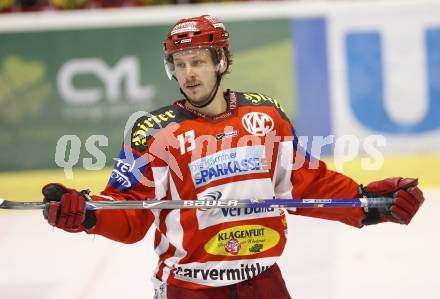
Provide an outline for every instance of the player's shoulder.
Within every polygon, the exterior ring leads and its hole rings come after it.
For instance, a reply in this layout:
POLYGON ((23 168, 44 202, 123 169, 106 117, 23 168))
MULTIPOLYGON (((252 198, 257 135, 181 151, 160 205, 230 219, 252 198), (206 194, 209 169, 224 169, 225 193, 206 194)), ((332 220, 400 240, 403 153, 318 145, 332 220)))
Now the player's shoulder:
POLYGON ((262 93, 254 92, 236 92, 239 103, 239 106, 244 107, 248 106, 273 107, 284 119, 285 115, 285 111, 281 104, 278 100, 271 96, 266 95, 262 93))
POLYGON ((131 134, 131 146, 141 151, 147 146, 147 143, 150 138, 155 135, 163 129, 171 125, 177 124, 183 121, 188 119, 188 115, 184 113, 174 105, 167 105, 153 111, 149 112, 139 112, 139 115, 136 119, 132 127, 131 134))

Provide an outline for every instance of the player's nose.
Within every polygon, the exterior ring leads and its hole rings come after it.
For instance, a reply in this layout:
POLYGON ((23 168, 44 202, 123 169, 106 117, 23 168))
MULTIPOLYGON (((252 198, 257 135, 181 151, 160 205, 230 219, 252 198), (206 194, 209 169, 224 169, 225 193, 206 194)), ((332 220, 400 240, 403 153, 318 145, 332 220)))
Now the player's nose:
POLYGON ((194 72, 194 68, 192 66, 188 65, 185 67, 185 71, 184 71, 186 76, 189 77, 193 76, 195 74, 194 72))

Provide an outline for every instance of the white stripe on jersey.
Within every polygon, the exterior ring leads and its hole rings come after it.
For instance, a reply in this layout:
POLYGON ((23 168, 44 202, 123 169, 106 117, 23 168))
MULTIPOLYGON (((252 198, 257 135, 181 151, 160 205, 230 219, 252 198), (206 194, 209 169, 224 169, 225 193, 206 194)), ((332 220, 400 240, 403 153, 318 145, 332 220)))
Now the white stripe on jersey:
POLYGON ((168 250, 169 246, 169 241, 166 237, 161 234, 161 239, 158 245, 155 249, 155 251, 158 255, 159 256, 166 252, 168 250))
MULTIPOLYGON (((174 264, 178 263, 181 259, 185 257, 187 253, 183 246, 183 242, 184 232, 180 222, 180 210, 173 210, 165 217, 165 222, 167 230, 166 232, 166 236, 168 240, 172 240, 172 244, 176 249, 175 255, 164 260, 165 266, 163 270, 162 281, 167 281, 171 269, 173 268, 174 264)), ((181 200, 172 177, 170 177, 170 190, 173 200, 181 200)))
MULTIPOLYGON (((169 241, 166 237, 166 236, 161 233, 159 229, 160 221, 160 216, 161 210, 154 209, 150 209, 155 218, 154 223, 156 227, 156 232, 155 237, 157 236, 157 232, 160 233, 160 241, 158 245, 155 249, 156 253, 159 257, 169 249, 169 241)), ((159 262, 154 273, 157 274, 160 268, 161 263, 160 259, 159 262)))
POLYGON ((274 172, 273 185, 277 198, 285 199, 292 198, 292 187, 291 176, 285 174, 291 173, 292 169, 293 161, 293 152, 292 141, 285 141, 279 143, 277 159, 275 170, 274 172))
POLYGON ((169 169, 168 165, 163 167, 152 167, 153 178, 155 185, 155 198, 157 199, 161 199, 166 196, 167 191, 168 187, 169 169))

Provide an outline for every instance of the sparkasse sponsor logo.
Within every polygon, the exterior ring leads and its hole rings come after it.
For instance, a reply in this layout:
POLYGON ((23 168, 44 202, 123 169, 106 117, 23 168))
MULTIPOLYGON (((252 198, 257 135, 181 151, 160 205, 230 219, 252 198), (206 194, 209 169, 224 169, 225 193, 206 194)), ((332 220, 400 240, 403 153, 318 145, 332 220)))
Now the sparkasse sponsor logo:
POLYGON ((257 146, 248 146, 224 150, 194 161, 189 164, 193 181, 196 187, 200 187, 219 179, 245 174, 250 174, 254 173, 267 172, 264 166, 265 150, 264 146, 261 145, 257 146))

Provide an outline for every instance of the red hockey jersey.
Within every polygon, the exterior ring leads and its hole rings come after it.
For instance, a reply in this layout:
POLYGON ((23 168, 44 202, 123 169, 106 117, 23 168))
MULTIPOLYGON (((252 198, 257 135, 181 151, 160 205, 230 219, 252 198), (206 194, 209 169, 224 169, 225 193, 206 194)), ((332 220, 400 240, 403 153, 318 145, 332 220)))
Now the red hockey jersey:
MULTIPOLYGON (((228 95, 228 108, 226 112, 214 117, 208 117, 186 108, 183 100, 136 118, 131 134, 127 135, 107 186, 101 194, 94 196, 94 200, 144 200, 150 198, 169 200, 196 199, 309 198, 357 197, 359 185, 351 179, 328 169, 322 161, 314 160, 306 153, 300 149, 293 128, 278 101, 258 93, 240 93, 231 91, 228 95)), ((97 226, 90 233, 99 234, 120 242, 131 243, 141 240, 153 222, 156 228, 154 249, 160 258, 155 278, 167 283, 194 289, 227 285, 250 279, 274 264, 283 251, 286 241, 287 229, 284 210, 272 208, 266 209, 253 209, 222 208, 218 209, 185 209, 177 210, 97 211, 97 226)), ((360 227, 363 214, 361 209, 289 209, 288 213, 329 219, 360 227)))

